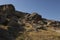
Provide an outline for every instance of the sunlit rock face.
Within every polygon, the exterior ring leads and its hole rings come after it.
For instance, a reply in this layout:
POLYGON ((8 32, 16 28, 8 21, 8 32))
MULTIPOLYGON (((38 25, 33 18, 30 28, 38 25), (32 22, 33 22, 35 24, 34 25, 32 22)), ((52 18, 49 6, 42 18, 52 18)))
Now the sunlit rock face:
POLYGON ((33 14, 28 14, 25 16, 27 19, 28 20, 38 20, 36 21, 42 20, 42 16, 38 14, 35 12, 31 13, 33 14))

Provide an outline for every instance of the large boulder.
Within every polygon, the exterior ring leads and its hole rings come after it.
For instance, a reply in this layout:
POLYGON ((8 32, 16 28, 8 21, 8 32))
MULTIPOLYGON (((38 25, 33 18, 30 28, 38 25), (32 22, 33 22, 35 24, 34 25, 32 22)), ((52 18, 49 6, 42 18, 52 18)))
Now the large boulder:
POLYGON ((42 16, 37 13, 34 12, 28 17, 32 19, 38 20, 42 19, 42 16))
POLYGON ((26 22, 27 21, 31 21, 32 23, 36 23, 41 20, 42 20, 42 16, 37 13, 33 12, 32 14, 27 14, 25 17, 26 22))
POLYGON ((0 12, 4 11, 8 11, 6 12, 10 11, 14 11, 15 9, 13 5, 11 4, 7 4, 5 5, 1 5, 0 8, 0 12))
POLYGON ((0 23, 4 23, 5 22, 7 17, 12 16, 15 10, 14 6, 12 4, 8 4, 6 5, 1 5, 0 8, 0 23))

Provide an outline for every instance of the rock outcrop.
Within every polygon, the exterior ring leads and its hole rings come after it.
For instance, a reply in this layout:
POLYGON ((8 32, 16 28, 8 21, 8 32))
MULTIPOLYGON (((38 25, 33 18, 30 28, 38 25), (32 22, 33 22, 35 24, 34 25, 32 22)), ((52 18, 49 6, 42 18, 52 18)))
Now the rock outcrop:
MULTIPOLYGON (((30 13, 24 13, 24 12, 20 12, 20 11, 15 10, 15 7, 11 4, 2 5, 0 6, 0 40, 40 40, 40 39, 43 38, 43 36, 44 34, 43 34, 44 32, 47 32, 46 34, 49 33, 50 34, 50 37, 51 35, 54 35, 50 33, 51 32, 53 33, 53 32, 56 33, 56 31, 58 31, 58 34, 60 30, 60 22, 59 21, 48 20, 48 19, 42 18, 42 16, 35 12, 33 12, 31 15, 30 13), (38 38, 37 37, 35 37, 36 36, 40 35, 38 38), (43 35, 41 36, 42 33, 43 35), (49 32, 47 32, 48 30, 49 32), (39 38, 41 36, 41 38, 39 38), (42 30, 43 30, 43 33, 42 30), (41 34, 38 34, 41 33, 41 34), (36 35, 35 34, 36 33, 36 35), (58 31, 59 30, 59 31, 58 31), (36 32, 37 32, 37 33, 36 32), (30 35, 31 34, 31 35, 30 35), (32 36, 33 35, 33 36, 32 36), (35 35, 35 36, 34 36, 35 35), (34 37, 35 37, 35 38, 34 37), (36 38, 36 39, 35 39, 36 38)), ((58 38, 57 39, 54 38, 53 40, 57 40, 58 38)), ((48 40, 52 39, 51 37, 50 39, 47 39, 48 40)), ((46 40, 46 39, 42 39, 42 40, 46 40)), ((44 37, 45 38, 46 35, 44 37)), ((54 37, 54 36, 53 36, 54 37)), ((60 36, 59 36, 60 37, 60 36)))

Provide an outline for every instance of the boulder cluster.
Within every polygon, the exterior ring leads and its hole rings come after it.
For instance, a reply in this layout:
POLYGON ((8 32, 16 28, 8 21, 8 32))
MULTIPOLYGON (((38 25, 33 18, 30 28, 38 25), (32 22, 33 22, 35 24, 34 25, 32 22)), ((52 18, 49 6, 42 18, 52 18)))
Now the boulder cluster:
POLYGON ((56 28, 60 28, 60 22, 59 21, 55 21, 49 20, 42 18, 42 16, 35 12, 34 12, 31 14, 18 11, 16 11, 14 6, 11 4, 7 4, 5 5, 1 5, 0 8, 0 40, 16 40, 16 36, 17 38, 19 34, 20 36, 20 33, 27 32, 35 31, 46 30, 50 27, 54 27, 56 30, 56 28))

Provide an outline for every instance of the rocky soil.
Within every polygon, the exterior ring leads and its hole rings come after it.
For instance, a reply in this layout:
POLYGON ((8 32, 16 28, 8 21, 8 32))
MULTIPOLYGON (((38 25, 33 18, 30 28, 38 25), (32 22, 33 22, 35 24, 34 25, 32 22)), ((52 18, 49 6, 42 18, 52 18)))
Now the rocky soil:
POLYGON ((19 11, 18 12, 12 4, 7 4, 5 5, 1 5, 0 8, 0 40, 60 40, 60 22, 58 21, 51 20, 44 18, 42 18, 42 16, 35 12, 32 13, 32 14, 19 11))

